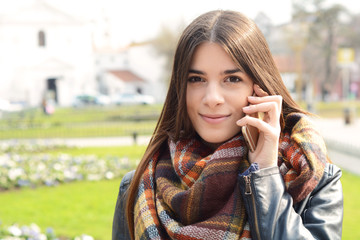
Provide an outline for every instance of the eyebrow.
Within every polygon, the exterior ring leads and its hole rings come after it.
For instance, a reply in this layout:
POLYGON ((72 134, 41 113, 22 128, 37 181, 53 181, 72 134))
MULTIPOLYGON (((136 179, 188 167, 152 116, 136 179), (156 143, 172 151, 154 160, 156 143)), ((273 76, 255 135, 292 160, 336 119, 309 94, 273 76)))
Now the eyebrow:
POLYGON ((243 72, 238 68, 234 69, 224 71, 224 74, 232 74, 240 72, 243 72))
POLYGON ((199 74, 200 75, 204 75, 204 72, 197 70, 193 69, 189 69, 189 73, 199 74))
MULTIPOLYGON (((226 76, 226 74, 232 74, 240 72, 243 72, 238 68, 234 69, 226 70, 223 72, 226 76)), ((205 73, 199 70, 191 69, 189 69, 189 73, 197 74, 201 75, 205 75, 205 73)))

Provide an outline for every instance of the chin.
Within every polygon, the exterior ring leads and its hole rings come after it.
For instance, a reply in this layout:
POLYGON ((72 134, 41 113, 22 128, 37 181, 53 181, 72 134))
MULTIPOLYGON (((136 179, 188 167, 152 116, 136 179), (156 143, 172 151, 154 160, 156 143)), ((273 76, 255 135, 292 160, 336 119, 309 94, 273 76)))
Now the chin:
POLYGON ((214 133, 216 134, 204 134, 199 136, 205 141, 209 143, 216 144, 220 144, 225 142, 235 136, 238 133, 230 134, 218 134, 214 133))

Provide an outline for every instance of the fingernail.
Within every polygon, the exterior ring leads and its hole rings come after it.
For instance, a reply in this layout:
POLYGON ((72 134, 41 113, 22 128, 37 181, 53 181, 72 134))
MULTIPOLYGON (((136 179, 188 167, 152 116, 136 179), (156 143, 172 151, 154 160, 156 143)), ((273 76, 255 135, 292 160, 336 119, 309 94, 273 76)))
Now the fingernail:
POLYGON ((243 125, 244 121, 244 118, 240 118, 242 119, 239 119, 236 123, 239 125, 243 125))

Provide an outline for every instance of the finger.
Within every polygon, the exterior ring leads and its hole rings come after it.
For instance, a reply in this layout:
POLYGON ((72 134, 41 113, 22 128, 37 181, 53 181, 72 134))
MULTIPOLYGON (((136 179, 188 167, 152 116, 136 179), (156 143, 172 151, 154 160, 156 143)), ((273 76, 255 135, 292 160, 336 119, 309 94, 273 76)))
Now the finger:
POLYGON ((280 104, 272 101, 273 102, 265 102, 254 105, 250 105, 243 107, 243 112, 247 114, 249 114, 259 112, 266 112, 271 113, 269 112, 279 113, 280 111, 280 104))
POLYGON ((268 96, 269 94, 262 89, 261 89, 259 85, 255 84, 254 87, 254 91, 256 96, 262 97, 264 96, 268 96))
POLYGON ((250 105, 243 108, 243 112, 249 115, 260 112, 267 113, 264 115, 266 115, 265 119, 262 119, 267 122, 268 122, 273 126, 274 126, 279 123, 280 113, 281 110, 279 104, 276 102, 265 102, 263 103, 262 103, 254 105, 250 105))
POLYGON ((251 104, 257 104, 265 102, 276 102, 280 105, 281 104, 283 99, 282 96, 278 95, 273 95, 269 96, 260 97, 252 96, 248 96, 248 102, 251 104))
POLYGON ((256 127, 261 132, 262 132, 267 135, 271 135, 275 138, 279 135, 280 129, 279 127, 273 127, 268 124, 265 122, 256 118, 250 117, 251 116, 246 116, 236 122, 237 125, 242 127, 246 125, 250 125, 256 127))

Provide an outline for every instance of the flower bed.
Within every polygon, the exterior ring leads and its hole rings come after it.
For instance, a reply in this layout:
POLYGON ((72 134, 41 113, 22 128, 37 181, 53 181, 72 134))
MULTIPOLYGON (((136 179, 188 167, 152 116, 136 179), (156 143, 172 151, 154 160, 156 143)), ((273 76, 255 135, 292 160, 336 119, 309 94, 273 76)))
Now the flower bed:
MULTIPOLYGON (((18 188, 29 188, 46 185, 49 186, 55 186, 63 183, 77 181, 94 181, 119 177, 135 165, 134 161, 130 160, 126 157, 121 157, 111 156, 101 157, 94 155, 77 155, 82 149, 70 149, 62 144, 54 142, 46 142, 42 141, 30 142, 6 141, 8 142, 0 142, 0 197, 2 191, 18 188), (75 150, 75 155, 61 153, 69 151, 75 150)), ((56 236, 51 228, 46 229, 43 233, 34 223, 29 226, 20 226, 16 224, 9 226, 12 222, 17 222, 17 219, 6 222, 7 226, 0 224, 0 239, 13 240, 17 239, 25 240, 29 239, 38 240, 56 239, 67 240, 93 240, 93 237, 85 234, 73 237, 75 233, 67 233, 67 230, 61 229, 64 233, 60 236, 56 236)), ((103 156, 108 153, 114 155, 119 152, 113 151, 107 152, 106 150, 98 155, 103 156)), ((92 153, 92 150, 86 149, 84 153, 92 153)), ((125 151, 120 151, 119 154, 123 156, 125 151)), ((132 160, 135 156, 130 155, 132 160)), ((27 219, 24 223, 29 223, 27 219)))
POLYGON ((0 142, 0 153, 17 153, 21 152, 32 153, 39 152, 47 150, 53 150, 61 148, 66 148, 66 145, 60 140, 33 140, 23 141, 15 139, 14 140, 8 141, 4 141, 0 142))
POLYGON ((9 153, 0 155, 0 189, 5 190, 18 187, 35 187, 41 185, 53 186, 62 183, 74 181, 85 180, 92 181, 106 179, 112 179, 120 176, 123 171, 130 168, 130 164, 128 158, 124 157, 124 158, 113 157, 99 158, 94 155, 73 156, 66 154, 59 154, 55 156, 48 154, 17 154, 9 153))
POLYGON ((60 141, 20 141, 14 140, 0 143, 0 190, 5 190, 22 187, 35 187, 41 185, 53 186, 61 183, 84 180, 92 181, 119 177, 121 173, 130 168, 129 158, 125 157, 122 158, 109 156, 110 157, 100 158, 94 155, 72 156, 68 154, 59 154, 55 155, 40 153, 45 151, 68 148, 60 141))
MULTIPOLYGON (((3 240, 55 240, 59 240, 60 238, 57 237, 54 232, 52 228, 47 228, 45 233, 43 233, 39 227, 35 224, 34 223, 29 226, 20 226, 16 224, 12 225, 8 227, 2 226, 0 223, 0 239, 3 240)), ((95 239, 91 236, 84 234, 72 238, 71 239, 75 240, 93 240, 95 239)), ((69 239, 71 238, 65 238, 62 237, 61 239, 69 239)))

